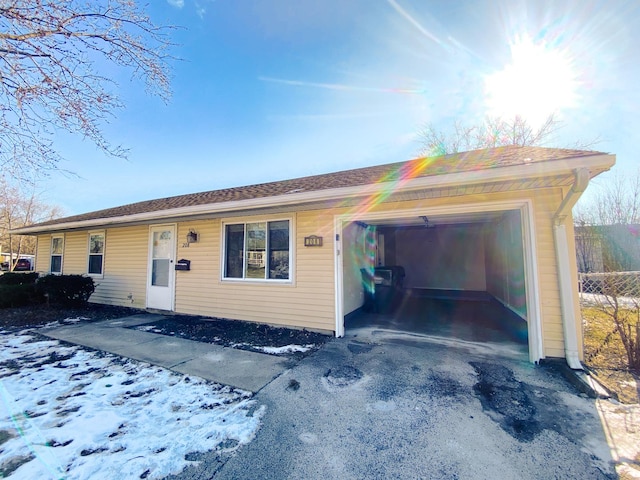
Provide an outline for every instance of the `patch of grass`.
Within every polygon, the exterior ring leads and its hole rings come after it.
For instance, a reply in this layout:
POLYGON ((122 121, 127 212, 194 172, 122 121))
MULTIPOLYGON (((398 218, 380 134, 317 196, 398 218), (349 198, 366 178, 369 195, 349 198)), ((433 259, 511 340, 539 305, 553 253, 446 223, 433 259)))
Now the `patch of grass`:
POLYGON ((4 478, 8 477, 19 468, 23 465, 29 462, 35 458, 33 455, 29 455, 25 456, 20 456, 11 458, 7 461, 1 464, 0 465, 0 478, 4 478))
POLYGON ((622 403, 640 403, 640 377, 634 374, 628 370, 626 353, 621 340, 615 329, 613 321, 608 315, 594 307, 582 307, 582 315, 584 330, 585 365, 593 372, 599 382, 617 396, 622 403))
POLYGON ((10 439, 14 437, 9 431, 4 430, 0 430, 0 445, 1 445, 10 439))

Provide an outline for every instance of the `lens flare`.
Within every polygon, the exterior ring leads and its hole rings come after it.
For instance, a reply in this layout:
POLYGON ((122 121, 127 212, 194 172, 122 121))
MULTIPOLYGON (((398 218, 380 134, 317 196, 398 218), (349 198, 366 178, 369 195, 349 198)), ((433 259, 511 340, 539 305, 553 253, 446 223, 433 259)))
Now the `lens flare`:
MULTIPOLYGON (((362 188, 374 190, 354 205, 350 205, 353 199, 347 199, 336 207, 341 210, 348 206, 346 211, 341 214, 344 222, 352 222, 356 221, 377 206, 383 203, 391 195, 410 181, 418 177, 432 164, 443 157, 424 157, 403 163, 383 174, 374 184, 362 188)), ((351 250, 347 253, 354 261, 348 262, 354 270, 352 274, 356 279, 359 274, 366 294, 374 293, 374 277, 375 259, 377 244, 376 228, 369 225, 366 229, 363 248, 352 246, 355 250, 351 250)), ((447 160, 453 160, 452 156, 447 160)))
POLYGON ((578 79, 568 53, 554 44, 558 42, 546 42, 542 39, 533 40, 526 36, 515 38, 511 46, 511 62, 501 70, 490 75, 485 80, 486 102, 491 115, 510 118, 520 116, 535 126, 542 124, 548 116, 559 110, 577 105, 578 79))

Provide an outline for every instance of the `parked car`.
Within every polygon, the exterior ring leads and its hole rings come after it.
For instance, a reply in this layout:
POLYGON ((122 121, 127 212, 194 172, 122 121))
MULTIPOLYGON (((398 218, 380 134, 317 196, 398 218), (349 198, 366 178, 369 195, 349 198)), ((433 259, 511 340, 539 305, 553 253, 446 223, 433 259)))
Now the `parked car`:
POLYGON ((20 259, 17 259, 14 267, 14 271, 30 271, 32 268, 31 263, 29 259, 22 258, 18 258, 20 259))

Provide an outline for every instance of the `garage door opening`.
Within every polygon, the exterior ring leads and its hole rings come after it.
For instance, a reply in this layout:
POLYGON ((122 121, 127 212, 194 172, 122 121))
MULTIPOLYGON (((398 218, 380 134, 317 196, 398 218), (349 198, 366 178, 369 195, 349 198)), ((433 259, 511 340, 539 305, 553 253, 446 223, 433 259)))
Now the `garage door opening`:
MULTIPOLYGON (((436 213, 426 212, 422 215, 365 218, 341 222, 342 241, 341 274, 343 326, 345 330, 363 327, 375 327, 421 334, 444 336, 470 341, 516 344, 525 352, 531 345, 532 326, 527 290, 527 261, 526 212, 521 208, 474 212, 436 213)), ((539 359, 530 354, 533 361, 539 359)))

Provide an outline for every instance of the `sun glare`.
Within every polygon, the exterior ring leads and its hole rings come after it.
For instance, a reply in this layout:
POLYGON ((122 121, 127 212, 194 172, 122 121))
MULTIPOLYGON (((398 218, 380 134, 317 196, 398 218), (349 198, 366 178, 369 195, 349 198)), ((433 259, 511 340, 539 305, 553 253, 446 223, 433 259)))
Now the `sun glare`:
POLYGON ((511 62, 501 70, 485 78, 485 89, 487 106, 491 115, 509 118, 519 115, 535 126, 540 124, 551 114, 562 109, 574 106, 577 101, 577 79, 569 57, 562 51, 549 45, 535 43, 526 36, 516 40, 511 46, 511 62))

